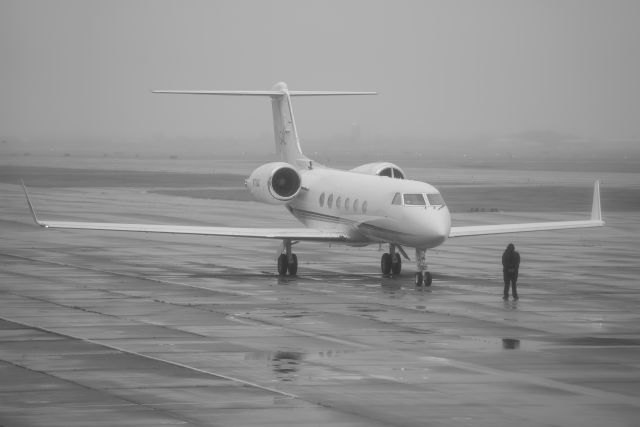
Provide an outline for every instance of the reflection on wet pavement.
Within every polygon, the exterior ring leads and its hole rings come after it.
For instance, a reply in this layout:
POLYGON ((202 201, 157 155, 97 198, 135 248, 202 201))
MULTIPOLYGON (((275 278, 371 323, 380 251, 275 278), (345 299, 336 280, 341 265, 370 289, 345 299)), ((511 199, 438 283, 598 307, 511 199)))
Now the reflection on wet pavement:
POLYGON ((503 349, 512 350, 521 348, 520 347, 520 340, 516 339, 506 338, 502 338, 502 343, 503 349))
POLYGON ((303 358, 303 353, 286 351, 279 351, 272 354, 273 370, 277 379, 281 381, 292 381, 296 378, 300 363, 303 358))

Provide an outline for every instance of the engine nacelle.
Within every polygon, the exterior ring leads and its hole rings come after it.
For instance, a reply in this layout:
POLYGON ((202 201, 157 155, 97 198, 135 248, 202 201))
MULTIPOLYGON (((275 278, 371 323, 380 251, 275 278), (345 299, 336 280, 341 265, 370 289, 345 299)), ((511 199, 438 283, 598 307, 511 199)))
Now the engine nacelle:
POLYGON ((362 165, 351 170, 352 172, 356 172, 361 173, 372 175, 385 176, 400 179, 406 179, 406 175, 403 170, 396 165, 392 163, 388 162, 376 162, 362 165))
POLYGON ((300 175, 294 167, 287 163, 283 162, 273 162, 261 166, 254 170, 246 181, 246 184, 253 196, 259 201, 272 204, 283 204, 295 198, 298 194, 301 188, 301 179, 300 175))

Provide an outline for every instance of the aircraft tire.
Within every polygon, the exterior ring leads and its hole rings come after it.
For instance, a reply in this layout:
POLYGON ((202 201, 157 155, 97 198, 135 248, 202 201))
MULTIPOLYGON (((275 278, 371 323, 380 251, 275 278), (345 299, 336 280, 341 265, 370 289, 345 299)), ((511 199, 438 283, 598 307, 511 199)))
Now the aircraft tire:
POLYGON ((402 262, 400 254, 396 253, 395 255, 394 253, 395 261, 397 262, 392 263, 391 268, 393 275, 400 275, 402 266, 402 262))
POLYGON ((388 253, 384 253, 381 258, 381 270, 383 275, 389 275, 391 272, 392 266, 392 262, 391 255, 388 253))
POLYGON ((415 286, 417 287, 421 287, 423 283, 423 276, 421 272, 416 272, 415 275, 415 286))
POLYGON ((298 266, 298 259, 296 254, 292 254, 292 258, 291 263, 288 264, 288 269, 289 275, 294 276, 297 274, 298 266))
POLYGON ((285 276, 287 273, 288 265, 287 258, 286 254, 281 254, 278 258, 277 267, 279 276, 285 276))
POLYGON ((432 277, 431 273, 427 272, 425 272, 424 277, 424 282, 425 286, 431 286, 432 284, 432 277))

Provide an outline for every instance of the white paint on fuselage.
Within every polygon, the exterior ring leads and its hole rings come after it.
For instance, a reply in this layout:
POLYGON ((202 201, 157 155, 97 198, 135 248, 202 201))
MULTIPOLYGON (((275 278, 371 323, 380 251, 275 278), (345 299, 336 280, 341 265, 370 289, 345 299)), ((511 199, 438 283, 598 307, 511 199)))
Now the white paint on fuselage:
POLYGON ((416 206, 394 205, 392 201, 396 193, 440 194, 438 190, 430 184, 417 181, 391 178, 321 167, 311 169, 299 170, 302 180, 303 189, 297 197, 287 205, 292 214, 306 226, 319 229, 340 231, 345 233, 357 244, 385 242, 421 248, 431 248, 442 244, 449 234, 451 223, 449 210, 445 205, 431 206, 416 206), (322 193, 325 199, 321 205, 322 193))

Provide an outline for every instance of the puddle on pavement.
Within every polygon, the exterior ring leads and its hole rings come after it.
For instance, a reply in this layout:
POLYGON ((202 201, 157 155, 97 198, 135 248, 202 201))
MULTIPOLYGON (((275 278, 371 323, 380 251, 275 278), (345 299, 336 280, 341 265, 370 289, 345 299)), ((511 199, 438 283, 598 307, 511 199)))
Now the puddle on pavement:
POLYGON ((589 336, 585 337, 577 337, 559 340, 560 343, 577 346, 582 346, 605 347, 612 346, 616 347, 620 346, 627 347, 636 347, 640 346, 640 339, 612 337, 592 337, 589 336))
MULTIPOLYGON (((356 352, 352 350, 325 350, 312 353, 305 353, 300 351, 290 350, 279 350, 272 352, 251 352, 245 353, 245 360, 252 361, 264 361, 272 372, 277 381, 288 382, 292 382, 298 380, 304 365, 305 360, 335 358, 356 352)), ((321 369, 318 365, 312 364, 313 368, 306 374, 314 376, 319 375, 324 378, 334 378, 336 374, 321 369)))
POLYGON ((305 317, 312 317, 317 316, 316 314, 309 312, 303 311, 301 312, 296 312, 286 313, 276 317, 288 318, 293 319, 305 317))
POLYGON ((508 338, 503 338, 502 341, 502 345, 503 349, 508 350, 515 350, 520 348, 520 340, 516 339, 508 338))
POLYGON ((299 352, 285 351, 278 351, 273 354, 271 359, 273 371, 277 380, 289 382, 295 380, 300 367, 300 362, 304 359, 304 354, 299 352))
POLYGON ((536 344, 529 340, 525 342, 515 338, 504 338, 480 336, 469 336, 461 341, 461 345, 469 349, 493 351, 496 349, 505 350, 519 350, 524 345, 527 351, 536 350, 539 346, 536 344))
POLYGON ((373 308, 365 306, 350 306, 348 307, 350 310, 354 310, 360 312, 367 313, 382 312, 386 312, 389 310, 383 309, 373 308))

